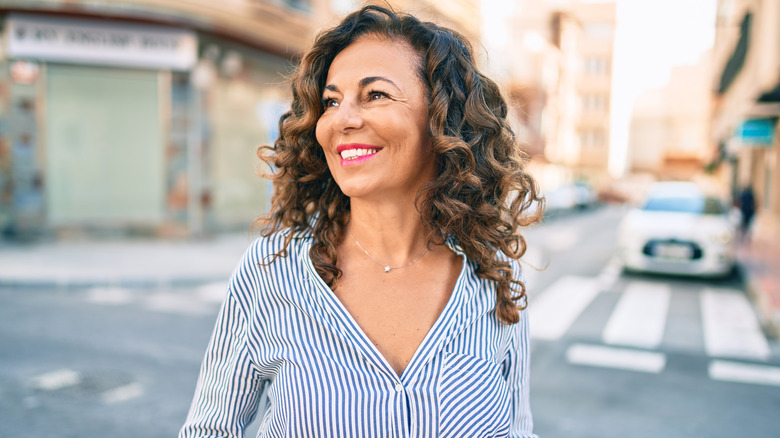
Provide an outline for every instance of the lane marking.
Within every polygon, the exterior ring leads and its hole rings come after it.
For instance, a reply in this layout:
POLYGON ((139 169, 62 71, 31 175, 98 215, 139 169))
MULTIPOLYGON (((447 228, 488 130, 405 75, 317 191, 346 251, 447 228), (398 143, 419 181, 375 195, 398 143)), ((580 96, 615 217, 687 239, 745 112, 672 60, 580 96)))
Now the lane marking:
POLYGON ((32 379, 33 384, 35 388, 51 391, 61 389, 68 387, 74 386, 80 383, 81 378, 78 372, 68 369, 62 369, 37 376, 32 379))
POLYGON ((665 368, 666 360, 666 356, 662 353, 594 345, 580 344, 573 344, 567 351, 567 360, 573 364, 619 369, 658 374, 665 368))
POLYGON ((139 397, 145 392, 143 386, 138 383, 132 383, 127 385, 119 387, 109 391, 104 392, 101 397, 104 403, 113 404, 122 402, 139 397))
POLYGON ((619 278, 622 270, 622 264, 617 256, 610 259, 598 276, 599 287, 603 291, 612 289, 619 278))
POLYGON ((97 288, 92 288, 87 291, 87 300, 92 303, 108 305, 123 305, 132 302, 134 298, 132 293, 126 289, 115 287, 95 287, 97 288))
POLYGON ((626 345, 652 349, 660 345, 664 334, 671 294, 671 290, 668 285, 648 282, 632 282, 627 286, 609 319, 602 336, 605 343, 610 344, 626 345))
POLYGON ((552 340, 560 339, 581 313, 600 292, 595 278, 575 276, 564 276, 556 281, 535 299, 530 302, 528 307, 529 315, 530 336, 535 339, 552 340))
POLYGON ((741 291, 728 289, 718 290, 707 288, 700 295, 700 300, 704 330, 705 349, 710 356, 744 358, 766 360, 769 356, 769 349, 767 341, 762 332, 757 318, 748 300, 741 291))
POLYGON ((144 305, 149 309, 154 311, 179 314, 192 315, 206 315, 214 313, 215 303, 196 299, 189 295, 181 293, 160 293, 144 298, 144 305))
POLYGON ((711 379, 715 380, 765 385, 780 386, 780 367, 761 365, 740 363, 736 362, 719 360, 713 360, 709 366, 709 375, 711 379))
POLYGON ((226 282, 216 282, 203 285, 197 288, 196 292, 196 296, 203 301, 218 304, 223 302, 226 296, 228 286, 226 282))

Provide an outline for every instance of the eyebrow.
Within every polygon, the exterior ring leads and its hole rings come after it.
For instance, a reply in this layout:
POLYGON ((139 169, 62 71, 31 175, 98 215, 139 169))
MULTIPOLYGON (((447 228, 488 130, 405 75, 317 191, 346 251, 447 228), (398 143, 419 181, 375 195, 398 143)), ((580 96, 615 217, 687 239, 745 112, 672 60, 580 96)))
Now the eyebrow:
POLYGON ((387 82, 394 86, 394 87, 399 88, 393 81, 387 78, 379 76, 370 76, 372 77, 368 77, 361 79, 359 83, 360 87, 364 87, 374 82, 378 81, 382 81, 387 82))
MULTIPOLYGON (((371 76, 363 78, 359 82, 359 86, 362 88, 374 82, 379 81, 387 82, 396 88, 400 88, 396 83, 389 79, 384 77, 378 76, 371 76)), ((329 90, 335 92, 340 92, 337 86, 331 84, 324 87, 325 90, 329 90)))

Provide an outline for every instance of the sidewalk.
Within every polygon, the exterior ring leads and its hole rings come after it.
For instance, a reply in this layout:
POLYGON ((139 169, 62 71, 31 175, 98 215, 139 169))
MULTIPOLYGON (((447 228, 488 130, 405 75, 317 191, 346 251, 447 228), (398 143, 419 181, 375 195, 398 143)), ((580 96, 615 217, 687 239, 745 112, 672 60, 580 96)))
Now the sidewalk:
POLYGON ((164 286, 221 281, 226 282, 254 237, 245 232, 205 238, 201 240, 179 241, 154 239, 105 241, 47 242, 27 244, 0 243, 0 287, 63 287, 116 286, 137 287, 164 286))
POLYGON ((764 327, 774 338, 780 338, 780 230, 773 230, 769 225, 757 223, 749 242, 740 246, 738 253, 738 261, 750 295, 764 327))

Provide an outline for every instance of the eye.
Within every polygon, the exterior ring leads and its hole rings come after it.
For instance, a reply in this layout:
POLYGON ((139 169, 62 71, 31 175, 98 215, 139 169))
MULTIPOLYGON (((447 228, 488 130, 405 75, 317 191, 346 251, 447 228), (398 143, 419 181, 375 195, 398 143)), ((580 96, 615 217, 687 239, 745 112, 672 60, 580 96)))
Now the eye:
POLYGON ((321 102, 322 102, 322 106, 324 110, 329 108, 338 106, 338 102, 335 99, 331 98, 323 98, 321 102))
POLYGON ((386 93, 379 91, 370 91, 368 94, 368 100, 371 101, 378 100, 389 97, 386 93))

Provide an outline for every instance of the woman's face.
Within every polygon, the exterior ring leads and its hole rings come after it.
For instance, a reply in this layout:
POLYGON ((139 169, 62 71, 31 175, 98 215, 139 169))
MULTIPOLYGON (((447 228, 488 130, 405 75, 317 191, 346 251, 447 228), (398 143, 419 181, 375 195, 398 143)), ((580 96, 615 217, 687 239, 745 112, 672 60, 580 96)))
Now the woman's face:
POLYGON ((428 131, 428 106, 425 87, 418 75, 419 58, 408 43, 374 36, 363 36, 337 54, 328 71, 325 88, 322 95, 324 111, 316 126, 316 138, 323 149, 331 173, 344 194, 352 198, 392 200, 407 196, 415 196, 420 186, 436 177, 436 166, 428 131))

